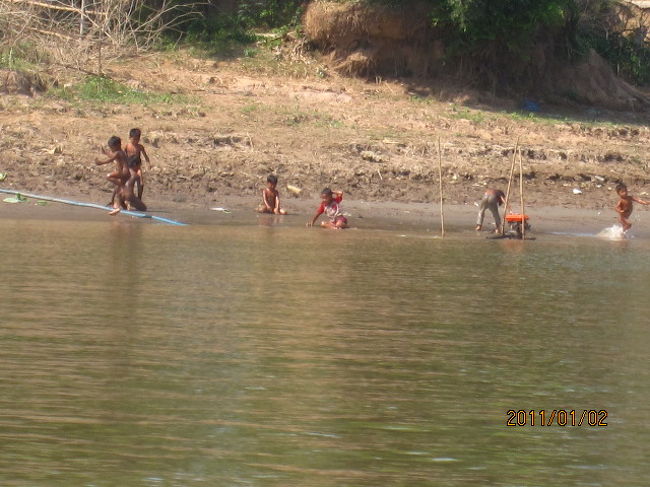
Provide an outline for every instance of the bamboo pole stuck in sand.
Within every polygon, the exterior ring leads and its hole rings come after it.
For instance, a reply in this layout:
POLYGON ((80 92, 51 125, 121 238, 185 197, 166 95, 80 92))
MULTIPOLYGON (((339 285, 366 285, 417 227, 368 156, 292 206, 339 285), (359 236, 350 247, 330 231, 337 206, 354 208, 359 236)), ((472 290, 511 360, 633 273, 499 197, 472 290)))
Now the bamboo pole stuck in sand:
POLYGON ((524 198, 523 175, 523 165, 521 151, 519 148, 518 159, 519 157, 520 187, 520 197, 521 209, 522 221, 521 223, 522 227, 521 232, 522 230, 522 240, 526 239, 525 238, 525 230, 526 224, 525 215, 524 198))
POLYGON ((439 182, 440 204, 441 228, 441 237, 445 238, 444 237, 445 233, 444 224, 444 200, 443 195, 442 172, 442 162, 441 141, 439 136, 438 138, 438 156, 439 182))
POLYGON ((506 194, 506 200, 504 206, 504 211, 503 220, 501 226, 501 235, 505 235, 506 216, 508 209, 511 185, 516 161, 516 157, 519 146, 520 136, 518 136, 516 142, 512 160, 511 167, 506 194))

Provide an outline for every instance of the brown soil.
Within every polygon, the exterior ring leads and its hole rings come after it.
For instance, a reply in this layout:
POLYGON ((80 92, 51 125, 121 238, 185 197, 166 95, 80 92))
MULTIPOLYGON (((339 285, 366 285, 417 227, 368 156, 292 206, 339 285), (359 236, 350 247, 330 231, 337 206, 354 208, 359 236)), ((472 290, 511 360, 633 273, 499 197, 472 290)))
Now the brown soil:
POLYGON ((438 200, 438 168, 437 139, 441 140, 444 192, 448 203, 470 204, 477 200, 486 186, 506 187, 515 141, 520 137, 527 201, 531 207, 558 206, 581 208, 611 207, 615 202, 613 182, 624 179, 631 187, 631 193, 641 195, 650 190, 646 149, 650 142, 650 131, 644 124, 648 114, 625 114, 602 111, 549 112, 532 118, 500 110, 509 106, 505 100, 483 104, 481 95, 457 95, 447 86, 417 86, 413 80, 368 82, 328 74, 327 66, 309 57, 300 63, 289 62, 279 50, 273 58, 262 52, 256 57, 217 62, 178 54, 172 59, 161 55, 141 58, 128 65, 113 65, 110 76, 131 86, 154 91, 182 93, 193 97, 190 104, 160 104, 151 106, 66 102, 43 96, 3 95, 0 99, 0 172, 9 174, 0 187, 64 197, 77 197, 101 203, 108 202, 110 186, 104 179, 109 167, 93 165, 110 135, 125 137, 134 125, 143 129, 143 140, 154 166, 146 171, 145 200, 184 202, 204 207, 215 206, 234 196, 245 196, 255 208, 267 174, 279 175, 281 193, 290 207, 288 184, 302 188, 299 207, 315 201, 324 185, 345 191, 350 199, 403 202, 433 202, 438 200))

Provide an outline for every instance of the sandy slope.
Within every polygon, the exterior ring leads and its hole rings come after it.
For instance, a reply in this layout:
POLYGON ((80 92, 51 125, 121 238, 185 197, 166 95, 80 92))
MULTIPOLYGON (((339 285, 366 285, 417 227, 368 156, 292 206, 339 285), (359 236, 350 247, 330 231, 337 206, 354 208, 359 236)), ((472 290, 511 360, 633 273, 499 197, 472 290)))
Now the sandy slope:
POLYGON ((342 189, 354 200, 394 202, 429 202, 438 200, 437 138, 442 141, 444 184, 447 203, 472 205, 487 184, 505 188, 515 140, 521 138, 527 205, 532 207, 601 208, 615 205, 614 182, 623 178, 637 195, 650 193, 646 147, 650 144, 650 130, 643 124, 648 114, 617 114, 580 110, 570 113, 548 113, 532 118, 501 110, 507 103, 482 104, 479 96, 454 96, 448 86, 418 86, 413 82, 362 81, 323 74, 327 71, 316 62, 297 64, 280 58, 221 61, 157 55, 142 58, 128 65, 113 65, 109 74, 115 79, 141 89, 181 93, 192 96, 190 104, 110 105, 65 102, 44 97, 3 96, 0 102, 0 171, 10 175, 0 185, 61 196, 80 197, 103 203, 108 199, 109 184, 103 179, 107 168, 93 166, 101 145, 114 133, 125 138, 130 127, 140 127, 154 166, 148 171, 145 200, 152 199, 210 207, 229 197, 244 196, 254 206, 267 173, 277 173, 285 198, 287 182, 303 189, 300 199, 313 202, 324 185, 342 189))

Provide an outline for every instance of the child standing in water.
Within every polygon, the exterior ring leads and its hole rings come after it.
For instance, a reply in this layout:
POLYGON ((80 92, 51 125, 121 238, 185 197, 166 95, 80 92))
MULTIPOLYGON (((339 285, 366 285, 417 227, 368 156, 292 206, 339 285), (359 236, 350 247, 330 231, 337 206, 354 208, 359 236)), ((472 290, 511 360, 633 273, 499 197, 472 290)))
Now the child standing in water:
POLYGON ((501 221, 499 213, 499 206, 505 203, 505 195, 501 190, 493 189, 487 189, 485 192, 479 205, 479 212, 477 220, 476 231, 481 231, 485 212, 489 208, 493 216, 496 227, 496 232, 500 232, 501 226, 501 221))
POLYGON ((123 207, 126 207, 124 193, 127 188, 130 175, 127 165, 127 157, 121 146, 121 139, 116 136, 112 136, 108 141, 108 150, 102 150, 109 159, 103 160, 95 159, 96 165, 103 165, 115 161, 116 164, 115 171, 107 175, 107 179, 116 186, 113 195, 110 205, 114 208, 109 214, 114 215, 118 213, 123 207))
POLYGON ((129 133, 129 143, 125 146, 125 150, 127 157, 127 163, 131 179, 130 183, 133 189, 137 188, 137 198, 141 200, 142 198, 144 184, 143 181, 142 158, 143 156, 150 169, 151 165, 150 160, 143 145, 140 144, 141 132, 140 128, 132 128, 129 133))
POLYGON ((307 223, 308 227, 312 227, 320 215, 324 213, 328 216, 329 220, 321 223, 321 226, 332 229, 343 229, 348 227, 348 222, 346 218, 342 213, 340 206, 341 200, 342 202, 343 193, 339 191, 333 191, 329 188, 325 188, 321 193, 321 203, 314 216, 311 221, 307 223))
POLYGON ((280 207, 280 197, 277 188, 276 190, 278 178, 272 174, 267 177, 267 186, 262 192, 263 203, 257 209, 258 213, 268 213, 286 215, 286 211, 280 207))
POLYGON ((639 199, 628 194, 627 186, 623 183, 619 183, 615 189, 620 199, 615 208, 615 209, 619 215, 619 220, 625 232, 632 226, 628 220, 633 210, 633 201, 643 205, 649 205, 650 203, 639 199))

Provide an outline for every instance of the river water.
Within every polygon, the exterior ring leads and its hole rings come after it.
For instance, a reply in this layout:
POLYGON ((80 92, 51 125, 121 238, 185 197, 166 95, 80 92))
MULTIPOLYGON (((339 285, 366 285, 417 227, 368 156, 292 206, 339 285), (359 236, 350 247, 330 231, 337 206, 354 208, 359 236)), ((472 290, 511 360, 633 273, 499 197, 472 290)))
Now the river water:
POLYGON ((444 241, 426 233, 361 229, 340 232, 290 225, 199 225, 175 227, 119 218, 113 221, 0 220, 0 291, 0 484, 4 486, 511 486, 647 486, 650 406, 649 243, 645 238, 618 243, 585 237, 542 235, 535 242, 491 241, 452 232, 444 241), (506 425, 511 416, 525 426, 506 425))

